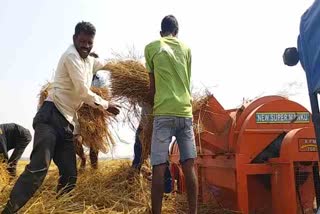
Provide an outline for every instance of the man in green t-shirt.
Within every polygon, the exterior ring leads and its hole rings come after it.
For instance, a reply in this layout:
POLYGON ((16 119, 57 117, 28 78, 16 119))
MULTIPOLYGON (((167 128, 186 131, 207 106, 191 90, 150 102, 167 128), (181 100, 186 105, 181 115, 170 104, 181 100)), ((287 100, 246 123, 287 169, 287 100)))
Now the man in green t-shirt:
POLYGON ((189 206, 189 213, 197 213, 197 202, 198 188, 197 179, 194 168, 194 160, 197 156, 193 130, 192 125, 192 100, 190 87, 191 69, 191 52, 189 48, 177 38, 178 30, 178 22, 174 16, 168 15, 162 19, 161 26, 160 39, 150 43, 145 48, 146 67, 149 72, 150 82, 150 95, 153 105, 154 120, 151 150, 151 163, 153 167, 152 186, 152 213, 155 214, 161 213, 162 200, 164 189, 164 175, 168 158, 168 153, 169 145, 173 136, 175 136, 179 147, 180 155, 180 159, 185 177, 187 194, 189 206))

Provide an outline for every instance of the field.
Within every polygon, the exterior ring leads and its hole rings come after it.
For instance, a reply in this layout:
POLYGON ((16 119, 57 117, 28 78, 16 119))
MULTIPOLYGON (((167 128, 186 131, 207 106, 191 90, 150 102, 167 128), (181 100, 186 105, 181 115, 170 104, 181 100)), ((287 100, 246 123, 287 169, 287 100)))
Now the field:
MULTIPOLYGON (((83 213, 89 214, 94 213, 124 213, 137 214, 150 213, 150 181, 143 176, 136 173, 132 183, 128 181, 128 174, 133 171, 130 168, 130 161, 126 160, 105 160, 99 162, 99 170, 94 170, 89 167, 83 172, 79 174, 76 188, 67 195, 56 199, 56 195, 55 190, 57 181, 58 173, 57 169, 54 164, 51 164, 48 174, 41 188, 27 204, 23 207, 19 213, 83 213)), ((165 195, 163 203, 163 213, 171 214, 175 213, 179 214, 186 213, 187 209, 187 204, 185 195, 173 193, 165 195)), ((0 207, 1 211, 9 196, 10 191, 14 182, 9 180, 3 165, 0 165, 0 207)), ((228 213, 218 208, 213 204, 200 204, 199 209, 199 213, 219 213, 228 213)), ((20 161, 19 164, 18 172, 21 173, 28 161, 20 161)))

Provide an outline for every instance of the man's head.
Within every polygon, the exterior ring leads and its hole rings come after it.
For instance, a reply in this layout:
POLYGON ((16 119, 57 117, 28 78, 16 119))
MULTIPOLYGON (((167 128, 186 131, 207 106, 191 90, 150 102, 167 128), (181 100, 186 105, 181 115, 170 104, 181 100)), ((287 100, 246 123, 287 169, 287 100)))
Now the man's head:
POLYGON ((80 56, 84 59, 88 56, 93 46, 94 39, 96 31, 95 27, 89 22, 86 22, 82 21, 77 24, 75 28, 75 32, 73 36, 73 42, 80 56))
POLYGON ((286 48, 283 54, 283 61, 285 65, 290 66, 295 66, 299 61, 299 54, 297 48, 293 47, 288 47, 290 48, 286 48))
POLYGON ((176 18, 172 15, 168 15, 163 18, 161 24, 161 29, 160 33, 161 37, 168 36, 168 35, 177 36, 179 29, 178 22, 176 18))

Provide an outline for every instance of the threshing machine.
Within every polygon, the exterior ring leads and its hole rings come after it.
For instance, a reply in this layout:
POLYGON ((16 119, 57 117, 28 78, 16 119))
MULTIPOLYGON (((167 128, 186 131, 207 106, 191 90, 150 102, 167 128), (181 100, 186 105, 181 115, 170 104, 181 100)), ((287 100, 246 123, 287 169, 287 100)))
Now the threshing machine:
MULTIPOLYGON (((317 143, 315 137, 311 114, 304 106, 280 96, 265 96, 244 104, 240 108, 228 110, 224 109, 214 96, 208 96, 205 105, 194 114, 195 135, 198 155, 196 162, 196 169, 199 185, 199 201, 206 202, 212 200, 225 209, 236 211, 246 214, 251 213, 286 214, 304 214, 315 213, 316 206, 320 188, 319 184, 317 143)), ((170 149, 171 172, 176 182, 176 188, 181 192, 185 192, 184 177, 179 160, 179 152, 178 147, 175 142, 170 149)))

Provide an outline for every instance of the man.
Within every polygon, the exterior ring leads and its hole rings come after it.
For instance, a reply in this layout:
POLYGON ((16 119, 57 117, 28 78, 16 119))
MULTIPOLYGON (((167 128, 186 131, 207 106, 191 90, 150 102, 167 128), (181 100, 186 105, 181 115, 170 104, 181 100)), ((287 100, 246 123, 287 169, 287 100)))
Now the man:
MULTIPOLYGON (((319 104, 318 95, 320 92, 320 56, 319 52, 320 38, 320 30, 319 26, 320 22, 320 0, 315 0, 309 8, 305 11, 301 17, 300 21, 299 34, 297 41, 297 47, 286 48, 283 54, 283 61, 285 65, 291 66, 295 66, 299 61, 305 72, 306 76, 309 96, 311 107, 312 115, 312 119, 314 126, 319 158, 320 156, 320 119, 319 104)), ((315 192, 317 205, 317 214, 320 213, 320 185, 319 168, 316 164, 313 169, 315 192)))
POLYGON ((152 184, 151 196, 152 198, 152 210, 153 214, 161 213, 162 201, 164 189, 164 176, 166 168, 166 163, 168 159, 168 149, 173 136, 175 136, 180 150, 180 159, 187 186, 187 193, 189 208, 189 213, 197 213, 197 204, 198 186, 194 166, 194 159, 197 157, 193 130, 192 125, 192 109, 190 84, 191 70, 191 52, 189 48, 177 38, 179 27, 176 19, 173 15, 168 15, 162 19, 161 26, 160 39, 149 44, 145 48, 145 52, 146 66, 149 72, 150 82, 150 95, 151 99, 154 103, 153 108, 154 118, 151 151, 151 163, 153 167, 152 184))
POLYGON ((32 138, 29 130, 17 124, 13 123, 8 123, 6 124, 0 124, 0 153, 3 157, 5 159, 3 160, 7 162, 7 169, 9 173, 10 176, 15 177, 16 175, 16 169, 18 161, 21 157, 25 149, 31 140, 32 138), (8 152, 8 151, 14 149, 9 159, 8 152))
POLYGON ((74 126, 72 123, 78 109, 85 103, 95 108, 108 111, 116 115, 119 113, 118 107, 108 102, 90 90, 93 74, 104 67, 105 62, 90 56, 88 56, 92 48, 96 31, 94 26, 88 22, 81 22, 76 25, 73 39, 73 43, 65 52, 60 59, 55 74, 53 83, 49 90, 48 97, 35 116, 33 122, 33 127, 35 131, 34 140, 34 146, 31 154, 30 161, 12 189, 9 200, 2 213, 15 213, 29 200, 40 186, 45 178, 52 158, 59 170, 59 179, 57 189, 60 195, 73 189, 76 183, 77 175, 75 147, 73 141, 73 132, 74 126))

